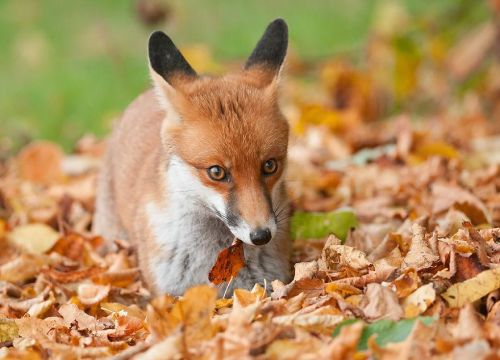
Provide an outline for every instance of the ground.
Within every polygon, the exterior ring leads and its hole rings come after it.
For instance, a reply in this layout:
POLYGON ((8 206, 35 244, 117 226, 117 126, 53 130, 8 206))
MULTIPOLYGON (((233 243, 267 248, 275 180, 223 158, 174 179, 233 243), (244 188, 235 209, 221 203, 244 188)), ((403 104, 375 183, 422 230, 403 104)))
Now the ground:
MULTIPOLYGON (((290 235, 294 250, 295 277, 288 285, 277 281, 249 289, 237 289, 232 296, 217 297, 217 290, 228 284, 194 286, 181 297, 153 296, 141 278, 133 246, 116 238, 117 252, 100 252, 101 238, 90 234, 95 198, 95 182, 107 141, 92 135, 67 142, 66 151, 56 142, 31 140, 18 151, 10 142, 1 142, 0 151, 0 358, 14 359, 77 358, 154 359, 319 359, 428 359, 494 359, 500 357, 500 104, 498 37, 498 3, 491 0, 491 16, 458 34, 422 30, 422 22, 409 20, 394 6, 384 14, 393 14, 367 39, 359 65, 351 58, 335 57, 312 60, 290 52, 281 86, 282 108, 291 125, 287 182, 292 206, 290 235)), ((198 53, 198 65, 219 71, 236 65, 204 57, 198 53)), ((237 269, 226 269, 227 277, 237 276, 237 269)), ((460 18, 460 11, 449 15, 460 18)))

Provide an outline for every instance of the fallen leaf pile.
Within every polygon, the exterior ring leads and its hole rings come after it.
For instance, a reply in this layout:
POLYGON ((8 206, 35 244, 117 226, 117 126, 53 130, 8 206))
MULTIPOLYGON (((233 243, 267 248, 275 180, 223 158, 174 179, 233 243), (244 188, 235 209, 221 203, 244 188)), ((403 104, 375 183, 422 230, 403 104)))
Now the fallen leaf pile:
MULTIPOLYGON (((63 155, 54 144, 33 143, 9 161, 1 179, 2 219, 0 225, 0 355, 9 358, 95 358, 104 357, 150 359, 185 358, 242 358, 255 357, 275 359, 366 358, 373 356, 384 359, 422 357, 459 358, 493 358, 500 355, 500 165, 494 160, 495 150, 483 154, 474 137, 459 138, 454 146, 442 131, 440 140, 423 128, 417 131, 405 120, 391 124, 400 128, 378 151, 359 163, 359 151, 349 153, 340 163, 335 154, 308 144, 308 134, 318 130, 310 124, 304 135, 295 139, 290 150, 290 189, 296 210, 291 220, 295 249, 295 278, 287 285, 274 280, 267 290, 258 285, 251 289, 237 289, 230 298, 218 298, 215 286, 201 285, 190 289, 180 299, 167 295, 153 298, 141 279, 133 250, 127 242, 117 241, 118 252, 103 254, 98 251, 103 239, 89 234, 94 198, 94 182, 103 144, 86 138, 72 155, 63 155), (61 169, 55 177, 46 175, 42 169, 61 169), (308 171, 295 172, 297 167, 308 171)), ((244 262, 242 242, 237 241, 219 256, 209 279, 217 284, 236 276, 244 262)), ((359 138, 388 134, 387 123, 359 125, 359 138), (368 136, 364 127, 373 128, 368 136)), ((334 132, 321 132, 320 141, 350 142, 334 132)), ((439 126, 459 126, 446 121, 439 126)), ((483 132, 491 131, 485 122, 483 132)))
MULTIPOLYGON (((396 64, 407 53, 385 47, 376 36, 370 53, 372 66, 369 74, 337 61, 320 64, 320 85, 313 89, 292 78, 284 86, 284 110, 294 129, 289 149, 288 186, 294 211, 290 218, 295 276, 288 285, 276 280, 250 289, 236 289, 228 298, 219 298, 216 286, 205 284, 188 289, 182 297, 152 296, 142 279, 135 256, 135 248, 116 238, 117 252, 102 252, 102 238, 90 234, 95 198, 95 182, 106 143, 89 136, 82 139, 71 154, 65 154, 58 145, 47 142, 32 142, 14 156, 0 156, 0 179, 0 359, 74 359, 87 358, 146 359, 496 359, 500 358, 500 139, 498 81, 490 81, 469 97, 448 99, 450 103, 426 116, 398 113, 385 121, 377 120, 383 89, 377 89, 377 75, 388 77, 384 63, 377 62, 377 51, 390 50, 396 64)), ((233 279, 244 264, 243 244, 238 241, 209 262, 215 264, 207 279, 221 286, 233 279)), ((426 77, 429 92, 419 90, 414 74, 419 59, 410 61, 413 66, 394 77, 393 103, 412 98, 413 91, 433 96, 432 89, 440 89, 439 97, 446 97, 447 87, 436 87, 436 78, 426 77)), ((472 72, 478 61, 472 52, 469 61, 452 61, 455 82, 472 72)), ((483 72, 482 79, 498 79, 498 64, 483 72)), ((477 33, 493 42, 490 29, 477 33)))

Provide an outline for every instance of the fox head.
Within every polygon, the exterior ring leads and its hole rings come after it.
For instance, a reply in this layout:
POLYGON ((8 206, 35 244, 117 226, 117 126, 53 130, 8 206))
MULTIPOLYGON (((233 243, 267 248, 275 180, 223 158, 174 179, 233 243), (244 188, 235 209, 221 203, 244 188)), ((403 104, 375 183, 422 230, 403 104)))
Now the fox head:
POLYGON ((149 42, 150 71, 157 97, 165 112, 161 136, 164 149, 169 155, 167 186, 170 192, 184 191, 185 196, 195 200, 201 207, 220 220, 229 228, 233 235, 248 244, 265 245, 285 226, 286 195, 283 180, 286 163, 289 129, 288 123, 280 111, 277 94, 280 73, 286 53, 288 39, 287 24, 279 18, 269 25, 241 71, 220 77, 198 76, 168 36, 161 32, 152 33, 149 42))

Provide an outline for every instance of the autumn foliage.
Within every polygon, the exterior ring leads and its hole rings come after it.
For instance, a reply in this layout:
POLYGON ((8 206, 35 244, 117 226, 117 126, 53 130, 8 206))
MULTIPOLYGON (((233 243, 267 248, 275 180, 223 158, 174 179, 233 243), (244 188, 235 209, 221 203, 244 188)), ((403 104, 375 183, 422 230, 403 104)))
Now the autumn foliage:
MULTIPOLYGON (((384 64, 375 63, 376 52, 386 50, 375 38, 372 63, 365 72, 339 60, 308 66, 297 59, 288 60, 292 75, 283 83, 284 110, 294 128, 289 151, 288 186, 295 213, 291 215, 295 276, 289 284, 278 282, 256 284, 252 289, 236 289, 231 296, 218 297, 243 265, 245 245, 238 241, 209 261, 215 265, 204 284, 191 288, 182 296, 153 296, 142 279, 133 247, 121 239, 116 239, 117 252, 102 251, 103 239, 89 233, 93 215, 96 178, 106 143, 89 136, 82 138, 68 155, 57 144, 34 141, 0 163, 0 358, 16 359, 77 358, 154 359, 371 359, 480 359, 500 358, 500 136, 498 88, 493 84, 498 65, 483 69, 484 84, 463 97, 440 93, 446 104, 421 116, 399 111, 381 121, 386 102, 420 101, 427 93, 415 85, 411 69, 394 78, 396 93, 379 88, 377 76, 383 74, 384 64), (296 79, 305 71, 317 71, 320 79, 309 88, 296 79)), ((452 89, 482 61, 463 44, 465 51, 450 51, 450 74, 446 74, 446 89, 452 89), (457 61, 456 54, 470 57, 457 61)), ((492 44, 490 23, 486 28, 470 34, 492 44)))

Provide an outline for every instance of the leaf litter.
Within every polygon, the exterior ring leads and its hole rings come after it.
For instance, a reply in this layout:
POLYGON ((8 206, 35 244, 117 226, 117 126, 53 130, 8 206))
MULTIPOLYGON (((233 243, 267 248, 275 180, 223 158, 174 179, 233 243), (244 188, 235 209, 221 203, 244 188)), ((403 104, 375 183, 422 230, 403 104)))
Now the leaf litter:
MULTIPOLYGON (((225 287, 244 265, 244 246, 239 240, 220 253, 205 283, 187 290, 183 296, 152 296, 141 277, 133 247, 117 238, 117 252, 102 252, 102 239, 89 233, 95 201, 95 182, 105 143, 88 136, 80 141, 72 154, 66 154, 54 143, 34 142, 0 164, 0 358, 17 359, 65 358, 164 359, 321 359, 500 358, 500 135, 498 106, 489 114, 474 101, 450 100, 449 110, 440 110, 413 123, 405 112, 386 122, 377 121, 379 90, 373 74, 360 71, 340 61, 328 61, 317 66, 321 83, 313 91, 292 77, 285 84, 285 112, 291 120, 293 131, 289 152, 289 191, 295 213, 291 215, 295 276, 288 285, 277 281, 249 289, 237 289, 229 296, 220 298, 211 282, 225 287)), ((398 76, 395 95, 399 99, 419 91, 411 71, 398 76)), ((452 69, 457 77, 466 77, 478 61, 475 57, 464 68, 454 59, 452 69)), ((371 70, 384 76, 384 67, 371 63, 371 70)), ((489 29, 475 32, 489 41, 489 29)))

